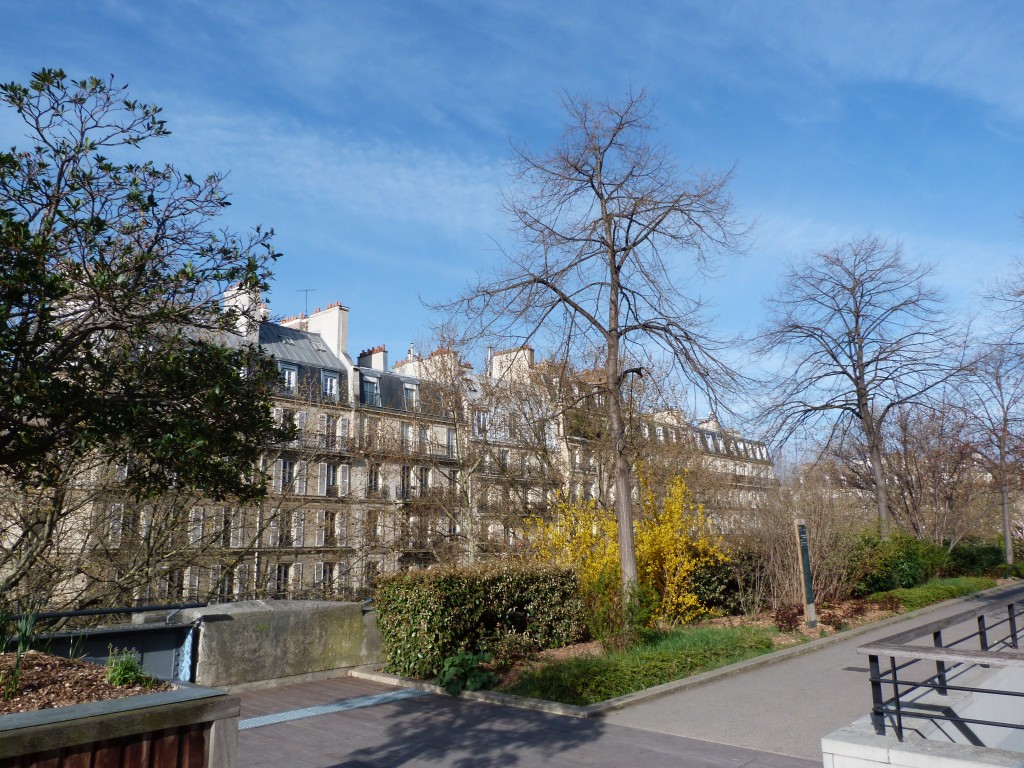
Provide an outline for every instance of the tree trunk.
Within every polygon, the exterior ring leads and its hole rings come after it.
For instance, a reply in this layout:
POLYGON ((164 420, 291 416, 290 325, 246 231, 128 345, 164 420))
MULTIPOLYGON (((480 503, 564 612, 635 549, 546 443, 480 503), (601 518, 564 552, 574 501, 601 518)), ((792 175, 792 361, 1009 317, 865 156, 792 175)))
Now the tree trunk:
POLYGON ((622 580, 623 605, 627 602, 637 583, 637 567, 634 541, 632 492, 630 479, 631 469, 627 452, 625 423, 623 419, 617 342, 609 343, 606 372, 607 377, 609 425, 612 441, 614 468, 615 506, 618 526, 620 565, 622 580))
POLYGON ((884 539, 888 538, 890 534, 890 520, 887 491, 881 453, 878 444, 878 439, 873 430, 867 435, 869 446, 869 460, 872 477, 875 488, 876 502, 880 537, 884 539))
POLYGON ((1002 518, 1004 537, 1005 561, 1007 565, 1013 565, 1014 561, 1013 541, 1012 534, 1010 509, 1009 492, 1006 476, 1005 467, 1000 470, 1000 495, 1002 518))

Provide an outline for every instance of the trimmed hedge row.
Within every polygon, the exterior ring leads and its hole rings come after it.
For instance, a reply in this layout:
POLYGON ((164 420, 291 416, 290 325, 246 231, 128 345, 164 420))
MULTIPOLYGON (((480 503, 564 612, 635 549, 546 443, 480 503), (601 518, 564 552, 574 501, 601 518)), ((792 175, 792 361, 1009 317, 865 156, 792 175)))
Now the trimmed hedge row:
POLYGON ((376 594, 377 623, 382 637, 387 670, 397 674, 426 678, 436 676, 442 668, 445 659, 463 651, 492 653, 498 662, 530 651, 561 646, 578 641, 586 635, 586 626, 575 574, 569 569, 512 567, 504 566, 442 569, 407 572, 380 578, 376 594))

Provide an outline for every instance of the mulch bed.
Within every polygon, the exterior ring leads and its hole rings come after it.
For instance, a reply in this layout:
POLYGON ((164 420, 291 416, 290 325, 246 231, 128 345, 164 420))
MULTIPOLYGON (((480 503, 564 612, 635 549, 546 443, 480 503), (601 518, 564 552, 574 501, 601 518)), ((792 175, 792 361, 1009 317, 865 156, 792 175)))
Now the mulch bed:
MULTIPOLYGON (((0 714, 32 711, 149 693, 173 690, 173 686, 168 683, 158 681, 148 688, 142 685, 117 687, 105 682, 105 667, 93 663, 56 656, 35 651, 29 651, 22 656, 20 679, 15 695, 8 700, 0 700, 0 714)), ((0 653, 0 674, 5 682, 13 672, 15 661, 15 653, 0 653)))

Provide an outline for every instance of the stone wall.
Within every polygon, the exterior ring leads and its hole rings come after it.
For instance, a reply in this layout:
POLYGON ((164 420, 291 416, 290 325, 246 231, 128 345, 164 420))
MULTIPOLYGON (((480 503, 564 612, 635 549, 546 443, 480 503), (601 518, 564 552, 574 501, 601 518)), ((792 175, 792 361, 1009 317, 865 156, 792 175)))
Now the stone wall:
POLYGON ((181 622, 201 621, 199 639, 194 651, 197 655, 195 682, 201 685, 219 687, 321 672, 377 662, 380 648, 374 612, 363 613, 361 604, 323 601, 284 601, 266 600, 241 602, 182 611, 173 618, 181 622))

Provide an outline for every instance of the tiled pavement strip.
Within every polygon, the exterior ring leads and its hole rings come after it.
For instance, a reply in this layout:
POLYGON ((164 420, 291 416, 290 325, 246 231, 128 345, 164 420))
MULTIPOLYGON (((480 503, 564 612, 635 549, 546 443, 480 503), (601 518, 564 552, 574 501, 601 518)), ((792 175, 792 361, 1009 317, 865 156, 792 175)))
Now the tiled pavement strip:
POLYGON ((239 766, 297 768, 366 768, 370 766, 447 766, 458 768, 481 766, 588 766, 616 768, 639 765, 649 768, 811 768, 821 761, 806 760, 604 723, 599 720, 579 719, 400 689, 369 681, 342 677, 242 693, 242 724, 249 724, 239 734, 239 766))

